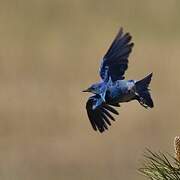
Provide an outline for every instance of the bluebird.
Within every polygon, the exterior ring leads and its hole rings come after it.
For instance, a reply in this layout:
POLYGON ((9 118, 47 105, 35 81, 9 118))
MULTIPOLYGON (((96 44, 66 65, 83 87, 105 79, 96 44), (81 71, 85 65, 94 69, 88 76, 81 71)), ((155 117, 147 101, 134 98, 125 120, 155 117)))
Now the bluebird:
POLYGON ((125 72, 128 68, 128 59, 134 45, 131 41, 132 37, 129 33, 124 33, 121 27, 107 52, 102 59, 102 60, 99 72, 100 73, 101 81, 97 83, 93 84, 87 89, 82 92, 89 92, 94 94, 88 100, 86 104, 87 114, 93 129, 102 133, 106 130, 108 130, 108 126, 111 126, 111 121, 115 121, 113 114, 117 115, 119 114, 115 107, 120 107, 120 103, 127 102, 134 100, 137 100, 143 107, 148 108, 153 108, 154 104, 149 91, 150 89, 148 88, 152 77, 152 73, 148 75, 144 78, 140 80, 125 80, 124 76, 125 72))

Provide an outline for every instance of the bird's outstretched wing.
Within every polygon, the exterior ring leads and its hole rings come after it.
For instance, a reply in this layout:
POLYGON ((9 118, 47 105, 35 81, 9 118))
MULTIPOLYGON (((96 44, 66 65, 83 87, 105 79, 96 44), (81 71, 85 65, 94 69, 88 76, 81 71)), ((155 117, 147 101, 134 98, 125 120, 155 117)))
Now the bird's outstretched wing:
POLYGON ((110 120, 111 120, 115 121, 114 117, 110 114, 113 113, 117 115, 119 114, 116 110, 107 104, 103 103, 101 103, 98 107, 94 108, 92 107, 97 104, 97 101, 101 101, 100 96, 96 95, 91 97, 90 97, 87 102, 86 106, 87 112, 90 122, 92 126, 95 131, 99 130, 101 133, 106 130, 108 129, 108 125, 111 126, 111 124, 110 120))
POLYGON ((124 79, 124 74, 128 67, 128 58, 134 44, 131 42, 130 42, 132 37, 131 36, 129 33, 123 33, 123 29, 121 27, 120 29, 114 40, 111 45, 107 52, 103 58, 100 69, 100 75, 103 80, 108 79, 109 76, 111 77, 112 81, 120 80, 124 79), (105 76, 107 76, 108 74, 108 77, 105 76))

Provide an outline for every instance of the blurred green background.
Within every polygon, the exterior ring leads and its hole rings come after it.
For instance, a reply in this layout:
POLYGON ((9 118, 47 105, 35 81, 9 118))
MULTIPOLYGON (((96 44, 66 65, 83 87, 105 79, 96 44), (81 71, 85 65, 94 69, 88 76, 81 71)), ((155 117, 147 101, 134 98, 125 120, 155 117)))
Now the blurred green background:
POLYGON ((179 77, 180 71, 180 0, 153 0, 149 1, 141 0, 136 1, 124 0, 105 1, 99 0, 30 0, 0 0, 0 179, 8 180, 97 180, 144 179, 137 172, 145 147, 157 150, 173 153, 173 137, 180 134, 180 95, 180 81, 179 77), (101 58, 106 51, 121 25, 125 31, 129 31, 132 35, 135 46, 131 55, 129 67, 126 77, 130 79, 140 79, 151 72, 155 73, 151 84, 152 94, 155 104, 155 108, 147 111, 136 102, 123 104, 119 110, 120 115, 107 133, 101 134, 94 132, 91 127, 86 114, 85 105, 88 95, 80 92, 90 84, 99 80, 98 70, 101 58))

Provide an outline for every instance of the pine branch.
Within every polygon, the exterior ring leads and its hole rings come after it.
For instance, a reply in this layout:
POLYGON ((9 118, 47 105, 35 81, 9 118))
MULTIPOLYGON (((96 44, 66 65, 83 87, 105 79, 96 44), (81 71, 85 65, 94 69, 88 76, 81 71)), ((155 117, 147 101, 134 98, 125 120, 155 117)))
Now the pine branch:
POLYGON ((180 180, 180 161, 172 156, 170 155, 166 156, 166 155, 160 152, 156 153, 152 152, 151 150, 147 149, 144 155, 145 161, 144 159, 143 167, 139 169, 139 172, 147 177, 152 180, 180 180))

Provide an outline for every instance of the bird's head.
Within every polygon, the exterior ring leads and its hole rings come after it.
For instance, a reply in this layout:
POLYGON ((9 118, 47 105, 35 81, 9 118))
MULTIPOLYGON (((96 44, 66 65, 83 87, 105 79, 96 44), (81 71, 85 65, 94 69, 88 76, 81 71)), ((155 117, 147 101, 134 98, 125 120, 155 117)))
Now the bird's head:
POLYGON ((102 84, 98 83, 91 85, 90 87, 85 90, 81 91, 84 92, 88 92, 99 95, 100 94, 102 93, 102 84))

